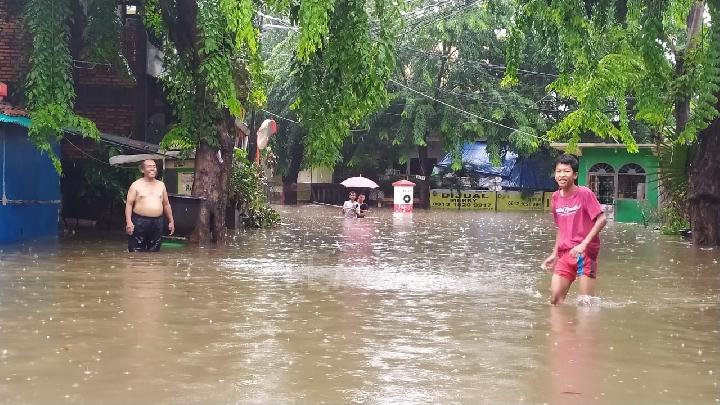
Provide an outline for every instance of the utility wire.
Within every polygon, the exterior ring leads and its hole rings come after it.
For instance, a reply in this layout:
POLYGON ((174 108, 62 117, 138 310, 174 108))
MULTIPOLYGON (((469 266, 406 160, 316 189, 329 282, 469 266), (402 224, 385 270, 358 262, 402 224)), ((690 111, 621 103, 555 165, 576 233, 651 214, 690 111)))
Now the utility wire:
MULTIPOLYGON (((279 119, 287 121, 295 124, 299 124, 299 122, 279 115, 263 109, 258 110, 261 111, 279 119)), ((362 129, 351 129, 348 131, 353 132, 365 132, 369 130, 365 128, 360 128, 362 129)))
MULTIPOLYGON (((461 56, 457 58, 457 61, 464 63, 471 63, 474 65, 480 65, 492 70, 504 71, 507 67, 504 65, 490 64, 492 63, 487 62, 465 59, 461 56)), ((408 50, 413 52, 422 54, 441 59, 448 59, 449 56, 439 54, 415 48, 410 47, 405 45, 397 45, 397 47, 408 50)), ((518 72, 533 75, 537 75, 557 78, 559 75, 543 72, 520 69, 518 69, 518 72)))
POLYGON ((263 109, 258 110, 266 113, 272 116, 295 124, 299 124, 299 122, 285 117, 279 115, 263 109))
POLYGON ((416 31, 421 30, 433 24, 443 20, 448 19, 455 16, 460 13, 470 9, 474 6, 480 2, 477 0, 473 0, 469 2, 456 8, 450 9, 448 6, 449 12, 446 14, 439 14, 432 18, 409 27, 402 31, 400 35, 404 35, 411 30, 416 31))
POLYGON ((529 106, 520 104, 507 103, 479 98, 466 94, 442 88, 433 86, 433 88, 445 93, 465 98, 465 99, 474 101, 481 104, 489 104, 506 106, 510 107, 543 112, 570 112, 565 110, 534 107, 535 103, 529 106))
MULTIPOLYGON (((399 35, 412 28, 411 24, 418 24, 436 17, 447 11, 451 6, 456 4, 456 2, 451 0, 452 1, 440 1, 403 14, 400 15, 404 26, 399 35), (411 16, 429 8, 437 8, 438 10, 433 13, 429 13, 421 15, 415 18, 404 19, 405 16, 411 16)), ((370 29, 370 32, 374 34, 378 34, 380 30, 380 26, 375 26, 370 29)))
POLYGON ((403 84, 393 79, 388 80, 393 83, 410 91, 446 106, 471 117, 476 118, 485 122, 489 123, 514 131, 548 142, 552 142, 549 139, 515 128, 507 126, 498 122, 482 117, 452 105, 421 92, 403 84))

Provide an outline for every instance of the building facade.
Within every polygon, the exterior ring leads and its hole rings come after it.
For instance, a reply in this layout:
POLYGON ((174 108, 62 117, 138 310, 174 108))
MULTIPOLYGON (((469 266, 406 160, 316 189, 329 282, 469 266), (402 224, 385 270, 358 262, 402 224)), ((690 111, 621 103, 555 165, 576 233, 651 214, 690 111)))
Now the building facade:
MULTIPOLYGON (((656 147, 652 144, 638 144, 639 153, 628 153, 626 146, 621 144, 579 143, 577 153, 579 161, 578 184, 589 187, 596 195, 601 204, 611 208, 616 222, 646 223, 650 221, 660 206, 660 191, 658 176, 658 159, 655 153, 656 147)), ((557 149, 564 151, 568 149, 568 144, 559 143, 551 145, 557 149)))

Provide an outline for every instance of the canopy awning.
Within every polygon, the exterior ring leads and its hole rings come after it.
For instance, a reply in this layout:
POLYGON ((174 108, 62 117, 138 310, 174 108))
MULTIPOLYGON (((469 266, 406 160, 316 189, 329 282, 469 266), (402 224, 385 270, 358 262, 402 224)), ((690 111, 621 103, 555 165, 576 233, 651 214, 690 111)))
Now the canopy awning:
MULTIPOLYGON (((181 151, 168 151, 161 154, 145 154, 123 155, 118 155, 110 157, 109 162, 112 165, 120 165, 134 163, 138 163, 150 159, 154 160, 171 159, 181 159, 181 151)), ((194 158, 194 153, 187 157, 190 158, 188 159, 194 158)))

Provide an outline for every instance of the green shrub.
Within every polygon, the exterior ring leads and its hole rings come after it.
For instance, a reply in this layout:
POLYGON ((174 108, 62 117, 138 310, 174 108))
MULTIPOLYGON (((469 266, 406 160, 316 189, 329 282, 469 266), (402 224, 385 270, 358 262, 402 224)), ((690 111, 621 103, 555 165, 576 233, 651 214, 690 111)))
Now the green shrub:
POLYGON ((677 204, 671 203, 659 210, 659 214, 661 221, 661 233, 667 235, 675 235, 679 234, 681 230, 690 228, 690 223, 677 204))
POLYGON ((267 185, 267 181, 262 170, 259 166, 248 160, 246 151, 242 149, 236 149, 235 151, 229 189, 230 195, 230 199, 243 214, 243 220, 244 226, 249 227, 259 228, 272 226, 280 221, 280 216, 278 212, 271 207, 267 201, 265 193, 265 188, 267 185))

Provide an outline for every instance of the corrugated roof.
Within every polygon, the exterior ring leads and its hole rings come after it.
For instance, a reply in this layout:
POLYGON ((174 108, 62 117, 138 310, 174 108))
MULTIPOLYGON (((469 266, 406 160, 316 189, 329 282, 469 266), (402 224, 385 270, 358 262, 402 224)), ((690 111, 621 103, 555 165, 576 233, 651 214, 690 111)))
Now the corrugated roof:
POLYGON ((0 100, 0 113, 8 116, 21 117, 28 117, 29 113, 25 109, 13 106, 5 101, 0 100))

